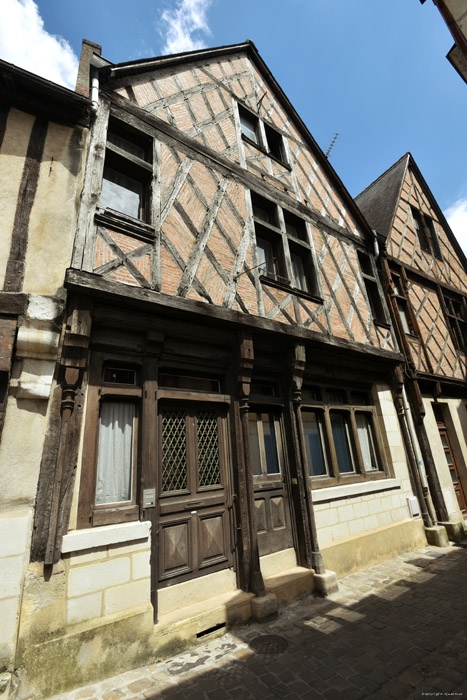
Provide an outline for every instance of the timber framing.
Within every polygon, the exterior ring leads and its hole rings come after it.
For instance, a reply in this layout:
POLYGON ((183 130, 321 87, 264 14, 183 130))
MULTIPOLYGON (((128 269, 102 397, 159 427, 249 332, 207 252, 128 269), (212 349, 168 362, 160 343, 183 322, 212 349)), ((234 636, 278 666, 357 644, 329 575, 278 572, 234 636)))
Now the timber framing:
POLYGON ((151 290, 133 287, 129 296, 127 286, 88 272, 68 268, 65 278, 65 288, 83 293, 91 294, 96 298, 111 300, 121 306, 123 301, 128 309, 142 303, 149 308, 164 309, 197 316, 210 323, 234 324, 241 327, 276 333, 293 338, 317 342, 324 345, 356 352, 369 357, 380 358, 389 362, 400 362, 404 357, 398 352, 389 351, 323 334, 297 326, 291 326, 272 320, 192 300, 175 297, 151 290))

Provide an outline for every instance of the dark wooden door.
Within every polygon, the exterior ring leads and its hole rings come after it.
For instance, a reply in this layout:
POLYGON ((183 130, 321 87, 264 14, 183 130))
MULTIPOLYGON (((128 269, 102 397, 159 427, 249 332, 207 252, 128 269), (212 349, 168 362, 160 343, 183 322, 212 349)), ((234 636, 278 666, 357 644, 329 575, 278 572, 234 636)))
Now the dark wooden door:
POLYGON ((447 464, 450 472, 459 507, 462 513, 467 513, 467 507, 465 495, 460 481, 457 467, 455 462, 454 455, 452 451, 447 430, 444 424, 438 422, 438 426, 447 464))
POLYGON ((284 480, 285 463, 280 420, 280 416, 272 411, 262 409, 258 411, 252 410, 249 414, 249 424, 250 446, 255 498, 255 509, 259 552, 261 556, 282 550, 293 546, 290 517, 289 502, 284 480))
POLYGON ((232 564, 232 557, 229 502, 225 416, 219 409, 203 405, 165 406, 162 401, 159 408, 159 495, 158 499, 159 519, 158 531, 159 547, 159 587, 165 586, 228 567, 232 564))

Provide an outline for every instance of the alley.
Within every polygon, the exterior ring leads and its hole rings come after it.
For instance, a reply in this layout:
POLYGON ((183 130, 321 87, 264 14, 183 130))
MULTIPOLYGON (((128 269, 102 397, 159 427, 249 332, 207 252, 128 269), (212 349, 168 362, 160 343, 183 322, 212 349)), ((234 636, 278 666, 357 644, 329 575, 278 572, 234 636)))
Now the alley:
POLYGON ((267 623, 242 626, 175 657, 113 677, 90 686, 56 696, 54 700, 242 700, 304 699, 355 700, 359 698, 392 698, 396 700, 430 697, 459 697, 467 692, 467 607, 464 594, 467 577, 467 550, 460 545, 442 549, 426 547, 375 566, 349 575, 340 580, 339 592, 326 599, 309 596, 281 608, 279 617, 267 623))

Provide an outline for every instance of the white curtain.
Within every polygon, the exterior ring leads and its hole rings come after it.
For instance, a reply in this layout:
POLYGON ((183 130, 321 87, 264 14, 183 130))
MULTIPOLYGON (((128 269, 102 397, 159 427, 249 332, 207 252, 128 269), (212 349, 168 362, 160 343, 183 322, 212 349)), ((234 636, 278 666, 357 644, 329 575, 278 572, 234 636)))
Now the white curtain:
POLYGON ((133 403, 102 402, 100 416, 98 455, 96 495, 96 505, 123 502, 131 500, 132 494, 133 428, 135 413, 135 407, 133 403))
POLYGON ((372 458, 372 447, 370 441, 371 439, 367 416, 364 414, 356 414, 357 431, 365 470, 368 471, 375 468, 372 458))

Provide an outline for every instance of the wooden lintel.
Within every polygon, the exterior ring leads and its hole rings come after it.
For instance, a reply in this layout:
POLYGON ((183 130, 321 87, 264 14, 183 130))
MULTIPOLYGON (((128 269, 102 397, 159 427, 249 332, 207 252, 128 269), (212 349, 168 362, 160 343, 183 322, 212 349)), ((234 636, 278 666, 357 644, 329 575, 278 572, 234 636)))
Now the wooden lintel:
POLYGON ((279 333, 284 337, 300 339, 304 342, 315 342, 321 345, 354 352, 392 362, 399 362, 404 358, 400 353, 381 349, 323 334, 297 326, 288 325, 280 322, 243 313, 198 301, 171 296, 153 290, 133 287, 112 280, 108 280, 87 272, 68 268, 65 279, 65 286, 69 289, 92 295, 93 299, 104 298, 122 307, 124 304, 129 309, 137 307, 139 311, 144 311, 143 305, 147 305, 147 310, 158 308, 164 315, 168 311, 200 318, 208 324, 214 322, 267 333, 279 333))

